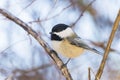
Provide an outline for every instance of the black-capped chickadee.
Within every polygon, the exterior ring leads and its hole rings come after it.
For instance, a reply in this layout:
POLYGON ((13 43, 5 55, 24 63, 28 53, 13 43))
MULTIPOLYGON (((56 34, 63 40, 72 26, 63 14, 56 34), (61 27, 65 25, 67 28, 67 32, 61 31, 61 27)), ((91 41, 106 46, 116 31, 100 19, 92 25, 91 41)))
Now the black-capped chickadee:
POLYGON ((68 25, 62 24, 58 24, 53 27, 51 33, 50 31, 51 36, 52 46, 54 50, 58 53, 60 53, 64 56, 68 57, 69 58, 74 58, 79 56, 83 53, 85 49, 88 50, 93 51, 95 53, 100 54, 100 52, 93 48, 89 47, 89 45, 88 45, 79 37, 77 35, 68 25))

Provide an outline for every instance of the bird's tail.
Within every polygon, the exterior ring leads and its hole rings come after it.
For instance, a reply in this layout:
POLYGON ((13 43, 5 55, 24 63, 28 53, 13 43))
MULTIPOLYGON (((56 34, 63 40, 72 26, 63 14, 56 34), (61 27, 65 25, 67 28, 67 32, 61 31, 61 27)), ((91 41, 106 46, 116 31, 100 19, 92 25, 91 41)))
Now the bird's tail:
POLYGON ((102 56, 104 55, 99 51, 94 48, 92 48, 89 50, 102 56))

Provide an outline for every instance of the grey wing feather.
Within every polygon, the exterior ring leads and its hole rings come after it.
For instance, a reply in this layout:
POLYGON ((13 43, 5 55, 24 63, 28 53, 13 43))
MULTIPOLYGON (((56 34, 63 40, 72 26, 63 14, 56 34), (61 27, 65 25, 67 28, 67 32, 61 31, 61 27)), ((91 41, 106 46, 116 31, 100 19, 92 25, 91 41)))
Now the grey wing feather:
POLYGON ((68 38, 69 42, 73 45, 86 49, 94 52, 98 54, 102 55, 101 52, 100 52, 95 49, 90 47, 79 37, 75 38, 68 38))

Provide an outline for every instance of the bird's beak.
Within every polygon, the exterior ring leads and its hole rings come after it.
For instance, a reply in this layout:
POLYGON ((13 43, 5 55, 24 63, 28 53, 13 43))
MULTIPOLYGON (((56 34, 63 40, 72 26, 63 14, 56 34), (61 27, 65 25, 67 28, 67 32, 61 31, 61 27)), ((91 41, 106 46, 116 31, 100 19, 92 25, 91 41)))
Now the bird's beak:
POLYGON ((49 34, 53 34, 53 32, 49 32, 49 34))

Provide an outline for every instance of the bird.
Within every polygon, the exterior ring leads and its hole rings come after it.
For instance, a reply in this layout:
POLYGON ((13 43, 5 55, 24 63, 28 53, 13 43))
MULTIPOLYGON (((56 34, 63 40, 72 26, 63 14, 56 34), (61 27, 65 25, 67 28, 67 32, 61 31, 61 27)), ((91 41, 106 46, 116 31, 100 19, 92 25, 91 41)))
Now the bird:
POLYGON ((85 43, 85 41, 77 35, 73 29, 68 25, 61 23, 60 24, 56 24, 55 27, 54 25, 50 33, 51 43, 51 47, 52 45, 53 50, 68 58, 74 58, 79 56, 84 53, 85 50, 88 50, 101 55, 101 52, 100 52, 94 48, 90 47, 89 44, 85 43))

